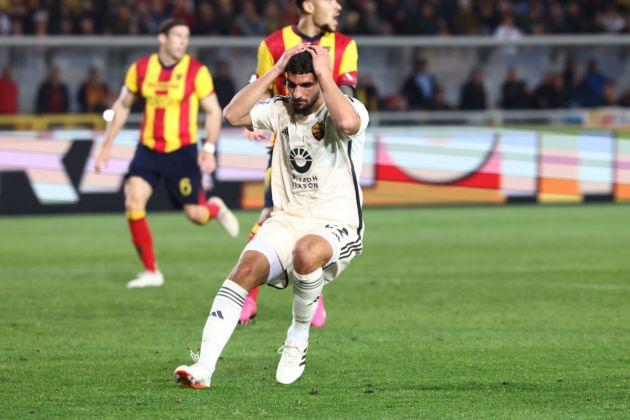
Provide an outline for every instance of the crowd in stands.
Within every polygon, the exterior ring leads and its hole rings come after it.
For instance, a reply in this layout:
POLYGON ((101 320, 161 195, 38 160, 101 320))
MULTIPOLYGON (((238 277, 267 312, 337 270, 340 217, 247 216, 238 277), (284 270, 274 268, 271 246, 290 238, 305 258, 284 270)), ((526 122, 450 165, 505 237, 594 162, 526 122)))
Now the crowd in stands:
POLYGON ((467 111, 480 111, 490 109, 517 110, 534 110, 588 108, 615 106, 630 106, 630 89, 619 96, 614 82, 601 72, 595 60, 590 60, 585 64, 584 69, 579 69, 574 59, 568 59, 560 72, 547 71, 537 85, 529 86, 519 76, 517 67, 509 67, 501 86, 499 100, 495 103, 490 103, 484 83, 482 68, 474 68, 459 90, 459 97, 456 103, 451 103, 447 100, 444 89, 440 84, 439 79, 429 71, 429 63, 424 59, 420 58, 415 61, 414 68, 403 82, 398 93, 380 98, 376 87, 366 74, 360 80, 357 96, 373 111, 403 111, 412 110, 435 111, 460 110, 467 111))
MULTIPOLYGON (((630 107, 630 89, 619 95, 614 82, 599 71, 596 60, 589 60, 581 70, 573 59, 568 59, 560 72, 547 71, 537 85, 529 86, 519 76, 517 67, 509 67, 501 84, 499 101, 490 103, 484 81, 483 69, 473 68, 468 78, 459 89, 459 96, 455 103, 450 103, 438 78, 431 73, 426 59, 419 58, 414 62, 413 69, 402 82, 398 92, 384 96, 380 95, 376 86, 367 71, 361 72, 356 95, 370 111, 445 111, 450 110, 481 111, 491 109, 518 110, 529 109, 562 109, 616 106, 630 107)), ((40 83, 34 101, 36 114, 55 114, 72 112, 91 113, 101 113, 111 106, 115 93, 101 80, 98 69, 92 67, 77 90, 76 95, 71 96, 57 66, 52 64, 47 78, 40 83)), ((10 65, 5 65, 0 74, 0 114, 15 114, 19 112, 18 95, 19 87, 13 79, 10 65)), ((212 70, 219 103, 224 108, 237 90, 228 62, 218 61, 212 70)), ((133 109, 138 111, 143 108, 139 106, 133 109)))
MULTIPOLYGON (((345 0, 339 30, 350 35, 495 35, 501 37, 516 37, 525 34, 630 33, 630 0, 409 0, 345 0)), ((297 12, 294 0, 32 0, 0 0, 0 35, 92 35, 96 34, 129 35, 155 34, 160 23, 169 16, 186 20, 196 35, 232 35, 263 36, 278 28, 297 21, 297 12)))

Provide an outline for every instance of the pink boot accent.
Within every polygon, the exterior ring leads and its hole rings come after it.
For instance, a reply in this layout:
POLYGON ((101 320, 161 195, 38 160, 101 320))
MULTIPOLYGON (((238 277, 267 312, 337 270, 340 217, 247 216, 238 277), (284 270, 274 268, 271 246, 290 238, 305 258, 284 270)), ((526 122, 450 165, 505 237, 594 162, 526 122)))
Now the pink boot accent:
POLYGON ((247 324, 251 320, 255 318, 257 309, 256 306, 256 300, 248 295, 245 299, 239 319, 239 324, 247 324))
POLYGON ((323 327, 326 321, 326 313, 323 302, 323 292, 319 298, 314 316, 311 322, 311 326, 318 328, 323 327))

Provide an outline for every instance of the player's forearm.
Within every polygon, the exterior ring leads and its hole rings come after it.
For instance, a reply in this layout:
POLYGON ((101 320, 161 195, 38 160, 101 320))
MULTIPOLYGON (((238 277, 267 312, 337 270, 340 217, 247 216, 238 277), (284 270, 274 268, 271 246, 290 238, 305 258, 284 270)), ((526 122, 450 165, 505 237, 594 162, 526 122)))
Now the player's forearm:
POLYGON ((244 125, 243 119, 248 119, 249 113, 254 106, 268 90, 268 86, 282 74, 282 71, 274 67, 262 76, 246 86, 237 93, 223 111, 223 115, 226 121, 232 125, 244 125))
POLYGON ((212 145, 216 145, 219 135, 221 127, 221 118, 220 111, 216 113, 206 113, 205 127, 206 135, 206 144, 211 143, 212 145))
POLYGON ((112 120, 108 123, 105 131, 104 140, 104 146, 109 146, 113 143, 114 139, 118 133, 124 125, 128 117, 130 112, 130 108, 125 106, 118 100, 113 107, 114 114, 112 120))
POLYGON ((330 115, 341 132, 351 135, 355 134, 359 131, 361 122, 358 114, 350 102, 331 77, 326 76, 318 78, 326 106, 330 115))

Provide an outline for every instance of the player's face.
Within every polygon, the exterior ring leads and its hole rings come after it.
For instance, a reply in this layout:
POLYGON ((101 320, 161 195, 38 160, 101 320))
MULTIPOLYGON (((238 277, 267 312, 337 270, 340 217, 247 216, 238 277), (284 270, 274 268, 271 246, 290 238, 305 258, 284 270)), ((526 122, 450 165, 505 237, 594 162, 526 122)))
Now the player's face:
POLYGON ((286 84, 290 99, 293 106, 293 110, 297 113, 302 114, 309 114, 312 110, 320 105, 323 100, 321 94, 320 87, 313 73, 299 74, 287 73, 287 79, 286 84))
POLYGON ((324 31, 328 32, 332 32, 336 31, 338 24, 338 19, 342 9, 342 7, 338 0, 310 0, 314 5, 312 17, 315 24, 324 31))
POLYGON ((166 54, 178 61, 186 54, 190 38, 190 32, 188 27, 183 25, 171 28, 167 35, 160 35, 160 42, 163 47, 166 54))

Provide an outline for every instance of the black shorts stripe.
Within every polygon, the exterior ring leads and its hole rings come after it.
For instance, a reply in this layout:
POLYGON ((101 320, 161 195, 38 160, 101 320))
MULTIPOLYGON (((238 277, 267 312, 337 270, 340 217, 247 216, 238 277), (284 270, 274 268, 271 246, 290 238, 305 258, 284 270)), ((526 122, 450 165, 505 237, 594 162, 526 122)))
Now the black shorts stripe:
POLYGON ((352 160, 351 150, 352 148, 352 141, 348 141, 348 157, 350 162, 354 188, 355 192, 355 196, 358 214, 359 223, 358 227, 357 232, 358 237, 361 238, 361 234, 363 226, 362 210, 360 196, 360 188, 356 174, 354 164, 352 160))
POLYGON ((350 249, 342 254, 340 254, 339 259, 347 258, 348 257, 353 253, 357 253, 357 254, 363 250, 362 245, 361 247, 360 245, 351 249, 350 249))

